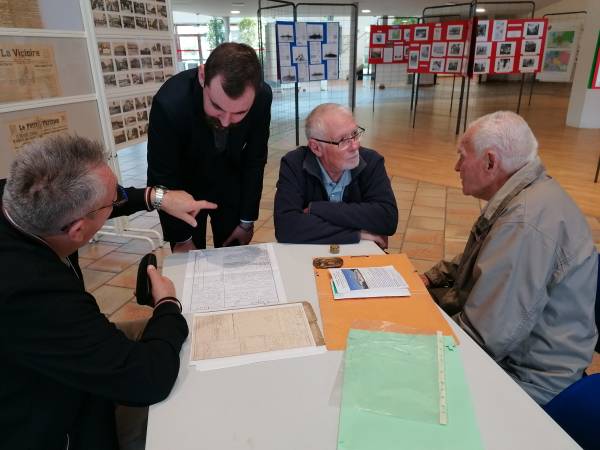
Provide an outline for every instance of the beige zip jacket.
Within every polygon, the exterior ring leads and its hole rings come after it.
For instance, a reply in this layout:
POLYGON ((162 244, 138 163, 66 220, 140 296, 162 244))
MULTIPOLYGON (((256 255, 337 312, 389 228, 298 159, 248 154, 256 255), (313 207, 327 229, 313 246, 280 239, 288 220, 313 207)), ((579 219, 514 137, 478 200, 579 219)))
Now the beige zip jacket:
POLYGON ((441 307, 501 366, 540 404, 545 404, 561 391, 580 378, 591 360, 597 338, 594 310, 598 269, 598 257, 586 219, 567 193, 547 173, 537 157, 514 174, 490 200, 472 229, 465 251, 451 261, 442 261, 426 273, 433 287, 448 286, 448 290, 437 299, 441 307))

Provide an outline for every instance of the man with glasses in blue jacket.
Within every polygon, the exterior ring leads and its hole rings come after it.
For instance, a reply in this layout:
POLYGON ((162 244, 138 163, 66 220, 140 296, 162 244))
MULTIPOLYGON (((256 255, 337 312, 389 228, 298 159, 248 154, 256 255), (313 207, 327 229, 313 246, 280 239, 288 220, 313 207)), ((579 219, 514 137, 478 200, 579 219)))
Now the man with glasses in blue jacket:
POLYGON ((372 240, 382 248, 387 248, 388 237, 396 231, 398 220, 398 210, 388 175, 385 169, 383 157, 373 150, 360 147, 360 139, 366 130, 356 124, 351 112, 339 104, 327 103, 315 108, 307 117, 305 127, 308 144, 290 152, 282 158, 274 208, 275 235, 278 241, 287 243, 338 244, 356 243, 362 240, 372 240))

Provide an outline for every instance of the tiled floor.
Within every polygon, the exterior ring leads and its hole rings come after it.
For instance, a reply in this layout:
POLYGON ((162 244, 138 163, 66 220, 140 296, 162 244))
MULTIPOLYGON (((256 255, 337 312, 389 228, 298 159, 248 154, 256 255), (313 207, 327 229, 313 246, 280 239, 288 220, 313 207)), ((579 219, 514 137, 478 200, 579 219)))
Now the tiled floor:
MULTIPOLYGON (((450 258, 461 252, 466 242, 471 226, 479 214, 484 202, 464 196, 460 190, 401 177, 394 176, 391 181, 400 212, 400 220, 396 234, 389 239, 390 252, 405 252, 419 271, 423 271, 442 258, 450 258)), ((134 295, 138 259, 150 250, 148 243, 144 241, 113 236, 101 236, 97 242, 88 245, 80 250, 80 259, 87 288, 96 298, 102 311, 115 321, 134 319, 149 316, 151 309, 136 305, 134 295)), ((279 160, 284 151, 272 149, 266 169, 263 192, 253 242, 274 242, 273 202, 279 166, 279 160)), ((145 186, 146 178, 145 148, 141 145, 118 153, 124 186, 145 186)), ((154 229, 161 232, 157 212, 142 212, 130 217, 131 226, 154 229)), ((587 217, 596 243, 600 250, 600 221, 593 217, 587 217)), ((164 257, 170 254, 169 246, 165 246, 156 251, 160 267, 164 257)), ((596 354, 591 369, 595 372, 600 372, 600 355, 596 354)))

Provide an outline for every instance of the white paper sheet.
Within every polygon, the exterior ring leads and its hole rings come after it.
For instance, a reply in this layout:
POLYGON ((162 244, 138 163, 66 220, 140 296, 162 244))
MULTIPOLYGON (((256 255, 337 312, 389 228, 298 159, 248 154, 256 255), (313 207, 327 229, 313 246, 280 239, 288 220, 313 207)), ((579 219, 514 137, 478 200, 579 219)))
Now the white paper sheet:
POLYGON ((278 304, 287 302, 277 261, 272 244, 253 245, 192 251, 189 253, 182 299, 183 312, 207 312, 278 304))

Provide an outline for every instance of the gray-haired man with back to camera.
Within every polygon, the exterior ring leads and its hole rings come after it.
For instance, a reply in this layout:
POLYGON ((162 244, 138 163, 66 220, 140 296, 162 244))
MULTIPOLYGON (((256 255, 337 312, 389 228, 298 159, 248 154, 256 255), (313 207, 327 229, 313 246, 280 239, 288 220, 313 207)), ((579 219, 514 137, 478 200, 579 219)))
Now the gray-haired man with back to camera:
POLYGON ((527 123, 519 116, 510 112, 497 112, 482 117, 471 124, 459 142, 456 169, 460 173, 463 193, 488 202, 472 229, 464 252, 450 261, 442 261, 424 274, 423 279, 438 303, 535 401, 542 405, 581 377, 591 360, 597 338, 594 311, 598 266, 598 256, 585 217, 560 185, 549 176, 537 155, 537 141, 527 123))
MULTIPOLYGON (((188 329, 172 282, 159 274, 155 267, 149 267, 148 274, 152 283, 153 313, 138 341, 131 340, 102 314, 93 296, 86 292, 76 257, 78 249, 87 243, 111 216, 149 208, 148 203, 155 199, 155 189, 123 189, 107 164, 102 146, 84 138, 59 135, 38 141, 20 151, 11 167, 8 179, 0 182, 1 207, 0 220, 0 256, 4 262, 0 271, 0 356, 0 448, 14 450, 123 449, 124 442, 118 443, 115 416, 115 405, 145 406, 163 400, 169 393, 178 375, 180 347, 188 335, 188 329)), ((168 191, 162 199, 161 207, 192 224, 200 208, 216 206, 195 200, 186 192, 168 191)), ((143 448, 145 427, 137 442, 126 448, 143 448)))

